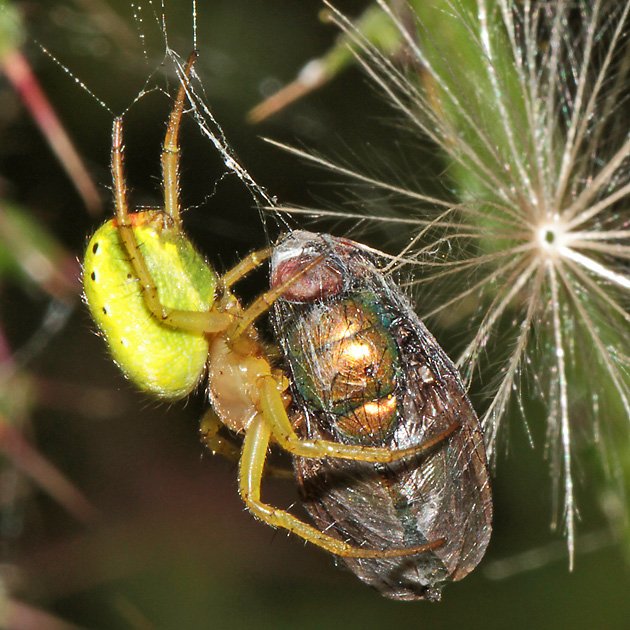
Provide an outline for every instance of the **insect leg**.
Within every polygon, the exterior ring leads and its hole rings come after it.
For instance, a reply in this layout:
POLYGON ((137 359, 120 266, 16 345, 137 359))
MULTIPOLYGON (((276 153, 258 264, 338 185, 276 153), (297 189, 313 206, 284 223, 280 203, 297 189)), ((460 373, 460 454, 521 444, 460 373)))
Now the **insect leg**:
POLYGON ((366 549, 355 547, 326 534, 309 525, 287 512, 264 503, 260 498, 260 487, 268 448, 272 433, 271 427, 264 415, 258 414, 252 422, 247 432, 243 446, 239 471, 239 489, 241 496, 251 513, 271 526, 283 528, 320 547, 333 554, 349 557, 393 557, 413 555, 444 545, 444 539, 439 539, 421 546, 397 549, 384 550, 366 549))

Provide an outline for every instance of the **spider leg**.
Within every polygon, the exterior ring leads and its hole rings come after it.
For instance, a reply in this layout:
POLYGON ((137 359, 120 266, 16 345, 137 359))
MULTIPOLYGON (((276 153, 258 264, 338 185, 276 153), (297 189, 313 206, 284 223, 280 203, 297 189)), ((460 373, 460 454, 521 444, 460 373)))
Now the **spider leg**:
POLYGON ((388 550, 366 549, 353 546, 316 529, 284 510, 273 507, 261 501, 260 495, 261 483, 268 447, 273 432, 264 414, 258 414, 252 422, 246 434, 242 451, 239 472, 239 490, 243 500, 252 514, 271 526, 285 529, 331 553, 341 556, 352 557, 395 557, 418 554, 440 546, 445 543, 444 539, 439 539, 420 546, 388 550))
POLYGON ((168 308, 161 303, 157 288, 148 269, 139 245, 133 228, 134 224, 142 220, 144 213, 129 214, 128 209, 124 179, 122 135, 123 136, 122 118, 116 118, 113 125, 112 166, 116 213, 119 235, 127 252, 135 274, 141 286, 143 297, 148 308, 155 317, 166 325, 176 328, 202 333, 208 333, 219 332, 226 329, 233 321, 233 317, 214 309, 207 311, 190 311, 168 308))
POLYGON ((268 248, 251 253, 243 259, 234 267, 223 274, 220 279, 220 282, 223 288, 227 289, 240 279, 262 264, 272 253, 272 248, 268 248))
MULTIPOLYGON (((200 333, 214 333, 224 331, 232 322, 234 317, 215 309, 204 311, 191 311, 168 308, 161 303, 157 288, 147 267, 134 231, 134 225, 144 220, 145 213, 129 214, 124 174, 123 119, 119 117, 114 120, 112 139, 112 170, 116 216, 118 231, 142 290, 143 297, 148 309, 158 320, 171 327, 200 333)), ((165 210, 163 221, 166 229, 170 228, 177 234, 180 230, 179 206, 177 186, 179 157, 178 132, 186 94, 185 83, 182 83, 169 120, 162 155, 162 167, 164 180, 165 210), (169 219, 173 222, 169 226, 169 219)), ((185 79, 189 78, 196 55, 192 54, 184 71, 185 79)))
MULTIPOLYGON (((201 333, 215 333, 225 331, 234 322, 234 315, 223 312, 217 308, 206 311, 192 311, 168 308, 161 303, 157 289, 145 262, 134 231, 134 224, 142 220, 141 213, 130 215, 128 206, 124 175, 123 120, 119 116, 114 122, 112 137, 112 168, 115 205, 119 234, 140 284, 145 302, 149 310, 158 320, 171 327, 201 333)), ((184 77, 169 119, 161 157, 164 192, 164 223, 169 218, 173 221, 174 231, 181 231, 181 224, 178 191, 179 144, 179 130, 186 94, 186 82, 191 74, 193 65, 197 55, 193 53, 189 59, 184 70, 184 77)), ((249 255, 223 276, 220 281, 224 289, 229 288, 232 284, 262 263, 271 254, 271 249, 267 248, 249 255)), ((230 300, 229 292, 225 297, 230 300)))
POLYGON ((213 454, 219 454, 234 462, 239 462, 241 448, 228 439, 219 434, 220 427, 224 426, 221 420, 214 410, 210 407, 204 414, 200 422, 200 432, 204 443, 213 454))
POLYGON ((259 378, 260 406, 269 425, 274 438, 281 447, 294 455, 311 458, 332 457, 361 461, 380 463, 387 463, 418 454, 440 443, 447 438, 460 426, 460 422, 455 422, 438 434, 414 446, 402 449, 392 449, 385 447, 370 447, 347 444, 324 440, 307 440, 299 438, 295 432, 286 411, 284 402, 280 394, 276 380, 270 374, 259 378))
POLYGON ((198 55, 195 50, 189 58, 184 69, 184 78, 181 83, 173 108, 170 115, 161 156, 164 197, 164 211, 176 222, 177 226, 181 227, 179 199, 179 131, 186 95, 186 86, 190 79, 194 63, 198 55))
MULTIPOLYGON (((200 432, 204 443, 207 447, 214 455, 218 454, 223 456, 233 462, 239 462, 242 447, 229 439, 219 434, 219 430, 225 425, 213 409, 209 408, 200 421, 200 432)), ((267 461, 264 470, 264 475, 268 477, 291 479, 295 478, 292 470, 271 465, 267 461)))
MULTIPOLYGON (((244 334, 247 329, 262 315, 272 306, 275 301, 281 297, 291 286, 294 283, 316 266, 323 260, 324 255, 315 258, 281 284, 272 288, 261 295, 240 314, 237 321, 233 325, 231 329, 227 331, 227 337, 231 339, 236 339, 244 334)), ((270 247, 267 251, 269 256, 272 250, 270 247)))

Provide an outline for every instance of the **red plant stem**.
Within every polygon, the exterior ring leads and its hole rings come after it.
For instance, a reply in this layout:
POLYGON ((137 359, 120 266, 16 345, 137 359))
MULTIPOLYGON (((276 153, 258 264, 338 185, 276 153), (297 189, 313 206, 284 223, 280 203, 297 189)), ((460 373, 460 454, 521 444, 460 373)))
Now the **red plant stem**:
POLYGON ((17 467, 30 477, 43 489, 68 510, 78 520, 86 524, 94 524, 98 519, 97 511, 84 496, 62 473, 33 447, 18 430, 10 426, 8 419, 0 415, 0 451, 10 458, 17 467))
POLYGON ((99 193, 72 142, 60 122, 22 52, 15 49, 2 60, 2 69, 27 108, 69 176, 84 202, 90 214, 94 215, 100 213, 101 201, 99 193))
POLYGON ((36 608, 30 605, 15 599, 9 598, 5 603, 6 607, 4 617, 0 619, 0 622, 6 630, 82 630, 79 626, 66 622, 51 614, 36 608))

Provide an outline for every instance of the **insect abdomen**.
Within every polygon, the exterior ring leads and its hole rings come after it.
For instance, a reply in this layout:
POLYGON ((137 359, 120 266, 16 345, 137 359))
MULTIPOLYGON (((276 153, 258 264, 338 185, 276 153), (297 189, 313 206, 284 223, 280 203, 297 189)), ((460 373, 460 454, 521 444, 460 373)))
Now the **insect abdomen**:
POLYGON ((398 413, 397 394, 400 361, 396 345, 379 319, 378 314, 368 301, 358 296, 325 304, 316 304, 309 306, 288 333, 287 351, 296 387, 307 402, 326 417, 335 420, 331 430, 347 442, 367 445, 380 444, 391 431, 398 413))

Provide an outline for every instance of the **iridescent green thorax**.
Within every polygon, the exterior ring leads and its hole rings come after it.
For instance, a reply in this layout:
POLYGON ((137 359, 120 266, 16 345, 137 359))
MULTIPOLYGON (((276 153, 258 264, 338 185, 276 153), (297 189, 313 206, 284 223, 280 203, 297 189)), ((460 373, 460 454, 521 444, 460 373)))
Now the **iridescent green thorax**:
POLYGON ((397 345, 386 327, 386 318, 369 295, 357 295, 351 298, 322 301, 305 306, 302 314, 288 330, 286 347, 296 386, 304 399, 317 410, 334 419, 334 429, 349 442, 368 445, 381 443, 391 431, 398 412, 397 390, 400 376, 400 360, 397 345))
MULTIPOLYGON (((191 392, 203 374, 208 354, 208 342, 205 335, 173 328, 158 321, 149 311, 142 296, 141 287, 119 235, 119 229, 115 220, 110 220, 98 229, 89 242, 86 252, 83 275, 85 298, 93 318, 107 342, 114 359, 127 377, 139 387, 163 398, 180 398, 191 392)), ((170 218, 161 211, 145 211, 130 215, 134 232, 147 267, 157 288, 160 300, 164 307, 196 311, 209 311, 214 301, 217 276, 170 218)))

